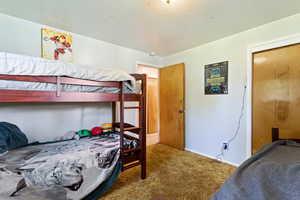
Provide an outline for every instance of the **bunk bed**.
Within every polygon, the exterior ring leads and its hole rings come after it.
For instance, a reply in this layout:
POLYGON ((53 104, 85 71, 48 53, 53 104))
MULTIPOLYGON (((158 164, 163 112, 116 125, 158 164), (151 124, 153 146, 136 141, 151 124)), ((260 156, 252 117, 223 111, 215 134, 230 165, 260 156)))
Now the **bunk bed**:
MULTIPOLYGON (((68 103, 69 102, 110 102, 112 109, 112 119, 113 131, 117 131, 119 134, 119 148, 120 154, 119 158, 122 171, 138 166, 141 166, 141 178, 146 179, 146 92, 146 75, 142 74, 131 74, 134 80, 139 83, 140 87, 139 91, 126 92, 126 86, 130 80, 112 81, 102 78, 104 81, 82 79, 75 76, 76 78, 59 74, 59 76, 47 75, 48 74, 36 75, 29 75, 29 73, 20 75, 16 73, 7 73, 0 70, 0 84, 17 83, 44 84, 45 86, 50 85, 51 89, 44 90, 40 88, 36 89, 12 87, 0 87, 0 103, 26 103, 53 102, 57 103, 62 102, 68 103), (139 111, 138 127, 125 122, 125 118, 124 111, 128 109, 133 109, 139 111), (138 145, 131 148, 125 147, 125 140, 136 140, 138 145), (125 102, 138 102, 137 106, 125 106, 125 102), (76 86, 80 89, 68 90, 69 86, 76 86), (55 89, 53 89, 52 85, 55 85, 55 89), (92 88, 92 90, 86 89, 87 88, 92 88)), ((47 66, 54 61, 38 60, 43 62, 47 62, 47 66)), ((32 69, 38 67, 35 63, 32 69)), ((1 54, 0 56, 0 66, 1 64, 1 54)), ((19 62, 18 66, 23 64, 19 62)), ((6 71, 8 71, 15 68, 12 68, 6 71)))

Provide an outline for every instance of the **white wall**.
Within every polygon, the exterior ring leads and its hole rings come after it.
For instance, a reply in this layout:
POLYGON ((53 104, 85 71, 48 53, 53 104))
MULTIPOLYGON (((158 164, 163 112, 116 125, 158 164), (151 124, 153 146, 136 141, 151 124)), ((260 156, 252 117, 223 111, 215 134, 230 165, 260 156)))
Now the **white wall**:
MULTIPOLYGON (((298 33, 300 33, 300 14, 274 22, 219 40, 185 51, 164 58, 164 64, 167 65, 184 62, 186 65, 186 149, 206 155, 214 158, 220 151, 222 142, 227 140, 233 135, 236 128, 240 111, 242 100, 243 89, 247 82, 246 73, 247 47, 251 45, 298 33), (204 65, 229 60, 229 95, 224 95, 212 96, 204 95, 204 65)), ((246 145, 247 141, 246 132, 246 119, 244 115, 239 134, 235 141, 230 145, 229 150, 225 155, 224 160, 234 164, 240 164, 246 157, 246 145)))
MULTIPOLYGON (((90 128, 101 123, 111 121, 111 112, 109 104, 101 103, 61 104, 0 104, 0 121, 7 121, 17 124, 29 137, 31 141, 36 140, 48 140, 58 135, 61 135, 70 130, 77 130, 81 128, 90 128)), ((135 72, 136 68, 136 62, 138 61, 155 65, 160 63, 160 57, 149 57, 146 53, 122 47, 83 36, 77 34, 73 34, 73 45, 74 63, 105 68, 117 68, 125 70, 129 72, 135 72)), ((1 40, 0 45, 0 51, 37 56, 41 56, 41 28, 48 27, 39 24, 9 16, 0 13, 0 28, 1 26, 0 36, 1 40)), ((131 122, 136 115, 133 113, 126 113, 131 122)))

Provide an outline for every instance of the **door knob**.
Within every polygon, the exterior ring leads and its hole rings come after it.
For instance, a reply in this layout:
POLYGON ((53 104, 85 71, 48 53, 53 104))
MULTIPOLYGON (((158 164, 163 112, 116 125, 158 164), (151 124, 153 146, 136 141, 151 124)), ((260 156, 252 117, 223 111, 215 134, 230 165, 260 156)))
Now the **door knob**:
POLYGON ((186 111, 183 110, 179 110, 179 113, 184 113, 186 111))

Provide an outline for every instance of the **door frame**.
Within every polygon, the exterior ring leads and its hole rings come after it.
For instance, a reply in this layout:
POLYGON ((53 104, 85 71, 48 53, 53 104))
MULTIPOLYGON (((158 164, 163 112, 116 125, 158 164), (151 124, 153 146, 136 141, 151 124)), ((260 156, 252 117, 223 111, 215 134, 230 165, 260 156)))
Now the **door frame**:
POLYGON ((146 65, 154 68, 158 68, 158 69, 164 66, 160 65, 154 64, 138 61, 136 61, 135 69, 134 70, 136 71, 138 67, 138 65, 146 65))
MULTIPOLYGON (((137 61, 136 60, 135 73, 138 69, 139 65, 144 65, 150 68, 154 68, 158 70, 159 73, 159 69, 163 67, 162 66, 148 63, 137 61)), ((160 124, 159 113, 158 116, 158 130, 157 134, 159 135, 160 133, 160 124)), ((148 115, 146 120, 147 124, 148 125, 148 115)), ((146 105, 147 110, 145 111, 148 112, 148 108, 147 108, 148 106, 146 105)), ((160 79, 158 76, 158 81, 160 81, 160 79)), ((147 128, 147 135, 148 133, 148 127, 147 128)), ((160 109, 160 104, 158 106, 160 109)), ((138 115, 137 118, 138 120, 138 115)), ((159 101, 158 103, 160 103, 159 101)), ((159 85, 159 82, 158 83, 159 85)), ((159 91, 158 92, 159 94, 159 91)), ((159 99, 159 96, 158 97, 159 99)))
POLYGON ((246 132, 247 136, 246 141, 246 154, 247 158, 251 157, 252 153, 252 107, 253 81, 252 83, 253 77, 253 54, 259 52, 278 48, 297 44, 300 44, 300 34, 295 34, 288 36, 279 38, 269 41, 256 44, 248 46, 247 51, 247 63, 246 67, 247 73, 247 97, 246 102, 248 106, 247 105, 246 118, 246 132))

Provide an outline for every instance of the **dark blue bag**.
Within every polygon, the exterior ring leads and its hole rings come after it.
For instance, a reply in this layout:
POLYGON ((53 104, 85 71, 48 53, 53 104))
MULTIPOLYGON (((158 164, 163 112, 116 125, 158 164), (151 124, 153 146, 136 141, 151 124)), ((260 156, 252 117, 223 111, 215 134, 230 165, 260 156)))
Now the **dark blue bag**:
POLYGON ((8 123, 9 122, 0 122, 0 153, 3 153, 9 150, 24 146, 28 144, 28 140, 26 136, 16 125, 8 123))

